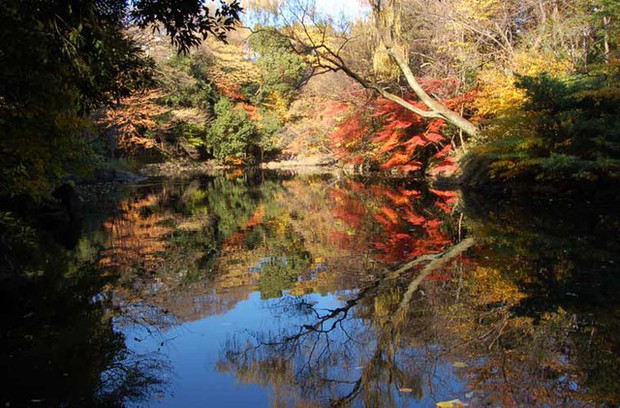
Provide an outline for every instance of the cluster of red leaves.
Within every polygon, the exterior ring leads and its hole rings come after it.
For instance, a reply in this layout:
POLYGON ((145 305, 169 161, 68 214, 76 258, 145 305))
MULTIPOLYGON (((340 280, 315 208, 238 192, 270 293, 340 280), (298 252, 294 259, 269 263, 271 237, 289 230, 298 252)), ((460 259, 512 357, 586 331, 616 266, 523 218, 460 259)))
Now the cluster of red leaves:
POLYGON ((332 102, 329 113, 335 117, 340 124, 329 135, 331 141, 334 154, 339 159, 352 164, 362 164, 371 154, 369 147, 373 126, 372 119, 370 116, 371 108, 367 104, 363 105, 357 105, 350 102, 332 102))
POLYGON ((224 96, 234 101, 241 101, 246 99, 246 97, 241 91, 241 86, 237 83, 232 82, 229 78, 221 78, 220 81, 216 81, 216 89, 219 94, 224 96))
POLYGON ((222 245, 223 250, 229 250, 243 248, 245 240, 249 232, 251 232, 254 228, 262 223, 265 212, 264 208, 261 206, 253 213, 248 221, 245 226, 233 234, 229 237, 225 239, 222 245))
MULTIPOLYGON (((345 117, 338 126, 330 135, 336 155, 341 159, 351 163, 356 164, 371 160, 379 163, 382 169, 403 172, 422 170, 432 163, 434 166, 430 172, 437 173, 456 170, 456 163, 451 155, 452 147, 450 142, 443 134, 447 124, 441 119, 430 119, 424 118, 397 104, 384 98, 379 98, 369 103, 360 104, 342 103, 334 112, 345 117)), ((435 96, 450 109, 457 110, 465 103, 470 101, 473 94, 458 94, 460 83, 454 79, 432 79, 424 78, 419 80, 427 92, 435 96)), ((404 99, 419 109, 426 109, 424 105, 410 96, 404 99)))
POLYGON ((332 213, 341 224, 332 235, 333 241, 343 248, 360 250, 359 246, 364 246, 376 254, 376 259, 388 263, 398 263, 427 254, 440 252, 452 243, 449 234, 442 228, 444 223, 442 213, 450 214, 457 200, 456 192, 431 190, 434 207, 441 211, 429 211, 429 205, 421 203, 422 193, 416 190, 404 188, 395 188, 382 185, 365 186, 361 183, 349 182, 345 188, 334 188, 330 193, 334 206, 332 213))
POLYGON ((251 104, 246 102, 238 102, 235 106, 239 107, 245 111, 245 112, 251 120, 256 122, 261 120, 261 116, 257 106, 251 104))

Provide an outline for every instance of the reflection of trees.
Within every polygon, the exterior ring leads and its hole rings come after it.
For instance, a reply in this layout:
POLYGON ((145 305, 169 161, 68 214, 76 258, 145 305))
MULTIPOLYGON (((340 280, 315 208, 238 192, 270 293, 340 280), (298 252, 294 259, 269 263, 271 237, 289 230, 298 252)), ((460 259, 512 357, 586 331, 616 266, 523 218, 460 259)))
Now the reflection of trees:
MULTIPOLYGON (((3 406, 61 406, 72 407, 95 406, 123 406, 126 401, 140 402, 152 393, 165 390, 166 384, 162 377, 166 368, 165 360, 159 355, 136 355, 126 348, 124 336, 114 329, 109 300, 102 293, 104 286, 114 281, 114 277, 102 275, 91 257, 81 258, 42 240, 32 248, 33 256, 28 260, 22 260, 18 269, 38 271, 35 276, 15 276, 4 280, 0 293, 0 304, 3 311, 3 333, 0 337, 0 363, 4 376, 3 390, 0 400, 3 406)), ((96 251, 82 251, 83 257, 96 251)), ((83 238, 80 247, 89 245, 83 238)))
MULTIPOLYGON (((235 339, 225 345, 219 365, 220 370, 235 373, 241 380, 273 386, 278 404, 285 405, 298 400, 326 402, 336 405, 396 406, 407 396, 419 399, 451 390, 448 367, 471 388, 472 394, 453 395, 478 406, 616 406, 620 395, 616 379, 619 367, 617 333, 619 327, 617 266, 619 262, 618 220, 605 211, 588 211, 555 206, 547 212, 540 206, 535 212, 513 204, 504 210, 491 209, 477 203, 467 208, 469 217, 464 224, 479 243, 459 262, 431 267, 441 243, 433 250, 419 255, 414 274, 404 271, 387 275, 374 272, 374 283, 357 283, 362 290, 342 293, 342 306, 332 310, 321 310, 299 297, 295 308, 286 303, 291 315, 289 328, 256 333, 253 340, 235 339), (573 223, 576 212, 581 219, 573 223)), ((338 243, 360 248, 390 234, 404 233, 408 226, 402 223, 408 206, 382 209, 387 201, 405 202, 390 190, 391 199, 384 190, 379 206, 368 192, 372 189, 354 187, 335 198, 337 217, 345 222, 338 243)), ((449 232, 451 228, 436 228, 431 221, 429 231, 418 232, 432 239, 433 231, 449 232)))
MULTIPOLYGON (((119 284, 115 288, 116 296, 126 302, 146 302, 168 311, 182 320, 194 319, 207 313, 219 313, 232 307, 236 302, 215 302, 207 295, 229 260, 224 254, 236 250, 237 244, 242 244, 247 234, 244 230, 257 212, 261 200, 280 188, 277 180, 256 181, 251 177, 242 174, 242 177, 215 177, 205 176, 186 183, 167 182, 160 186, 146 186, 132 196, 120 202, 115 213, 106 221, 105 226, 109 233, 109 241, 101 263, 109 271, 120 274, 119 284), (196 299, 206 301, 196 305, 196 299)), ((228 282, 236 281, 249 282, 245 277, 239 279, 238 272, 233 265, 228 282)), ((231 288, 232 296, 242 300, 247 294, 236 293, 235 288, 231 288)))
POLYGON ((456 193, 422 189, 422 186, 383 183, 367 184, 348 180, 330 191, 331 196, 336 205, 333 210, 334 214, 342 223, 344 227, 334 232, 334 240, 341 245, 359 248, 372 248, 377 259, 383 262, 396 264, 426 254, 440 251, 444 247, 450 244, 450 223, 445 223, 446 213, 449 215, 455 203, 456 193), (360 236, 354 232, 360 230, 365 231, 360 236))
POLYGON ((501 389, 510 401, 528 401, 525 392, 553 404, 583 406, 587 400, 594 405, 606 404, 618 405, 620 401, 620 389, 615 378, 620 370, 620 361, 617 356, 620 345, 615 334, 620 328, 619 288, 620 238, 618 234, 620 222, 617 211, 610 211, 606 204, 545 201, 503 203, 501 210, 494 204, 474 195, 467 195, 468 226, 484 245, 477 252, 477 266, 473 275, 489 276, 486 281, 494 282, 485 293, 495 293, 496 302, 501 301, 510 316, 498 341, 508 351, 506 362, 512 365, 511 390, 501 389), (502 297, 501 285, 510 286, 519 296, 502 297), (536 381, 546 386, 547 390, 535 386, 536 381))
POLYGON ((297 278, 310 266, 310 261, 308 257, 277 258, 273 257, 262 263, 261 272, 259 283, 259 289, 263 298, 281 297, 284 290, 291 289, 297 281, 297 278))
POLYGON ((467 239, 445 252, 423 257, 390 274, 377 279, 360 291, 347 295, 342 306, 328 311, 319 310, 299 297, 297 308, 292 308, 287 304, 287 310, 303 311, 297 330, 286 329, 276 333, 270 332, 257 334, 253 345, 234 340, 226 345, 219 367, 224 371, 233 371, 244 381, 256 381, 274 386, 276 395, 284 399, 278 401, 286 406, 286 398, 294 398, 295 390, 304 399, 314 401, 330 401, 332 405, 345 405, 354 400, 361 400, 368 406, 398 406, 398 391, 405 389, 415 398, 421 398, 424 394, 423 382, 432 375, 434 365, 432 359, 425 359, 421 349, 413 348, 401 330, 406 326, 408 305, 423 280, 471 246, 474 241, 467 239), (398 280, 411 269, 423 265, 418 274, 401 290, 398 280), (373 314, 382 311, 381 318, 377 319, 373 314))
MULTIPOLYGON (((370 406, 396 406, 400 389, 410 389, 409 396, 420 398, 424 392, 422 384, 432 371, 434 364, 420 357, 421 351, 411 346, 401 333, 409 303, 423 280, 441 268, 445 262, 471 245, 471 240, 467 240, 448 253, 440 252, 451 242, 440 216, 451 209, 452 193, 422 193, 412 188, 382 184, 365 185, 355 182, 347 181, 330 187, 327 199, 333 202, 332 213, 337 221, 335 232, 330 221, 331 237, 324 239, 357 254, 370 254, 381 262, 365 262, 367 275, 359 275, 356 285, 364 289, 347 294, 343 306, 329 311, 320 311, 300 300, 296 310, 306 310, 299 316, 299 330, 295 332, 285 329, 279 332, 259 333, 252 345, 232 340, 226 347, 219 369, 236 372, 243 381, 256 381, 274 386, 282 404, 286 405, 287 398, 329 401, 337 405, 360 399, 370 406), (380 268, 382 261, 390 263, 412 257, 419 258, 387 277, 380 268), (402 277, 413 267, 420 274, 403 287, 402 277), (374 318, 379 312, 383 318, 374 318), (366 327, 370 321, 374 326, 366 327)), ((301 203, 296 193, 297 206, 313 211, 316 207, 306 201, 301 203)), ((343 265, 342 275, 349 273, 359 261, 343 265)), ((316 234, 319 227, 314 225, 312 231, 316 234)))
MULTIPOLYGON (((452 249, 451 244, 461 233, 453 192, 427 191, 419 186, 314 178, 287 181, 205 177, 186 183, 146 189, 120 208, 117 220, 108 220, 118 238, 106 261, 108 270, 124 274, 121 287, 115 286, 116 299, 126 301, 115 327, 124 323, 160 327, 228 310, 257 288, 284 326, 255 334, 255 338, 236 337, 226 343, 218 369, 234 373, 242 381, 273 386, 276 405, 313 404, 397 406, 411 399, 466 398, 454 379, 467 382, 473 393, 468 401, 474 406, 553 406, 618 405, 620 392, 616 379, 618 370, 618 264, 618 218, 606 211, 536 207, 536 211, 513 204, 504 209, 495 204, 488 207, 467 195, 464 226, 478 244, 462 257, 470 239, 452 249), (339 290, 341 306, 324 311, 309 298, 285 295, 339 290), (385 269, 414 258, 404 269, 389 273, 385 269), (144 263, 143 248, 149 248, 150 262, 144 263)), ((79 312, 66 311, 77 327, 98 328, 76 335, 78 347, 89 337, 93 362, 87 374, 74 369, 84 380, 83 393, 114 401, 121 395, 140 397, 159 388, 156 372, 164 366, 158 356, 135 356, 123 349, 123 339, 99 309, 88 306, 79 312)), ((58 293, 101 287, 73 269, 74 281, 58 293)), ((42 324, 59 319, 56 315, 38 320, 42 324)), ((46 335, 36 334, 43 339, 35 348, 44 349, 46 335)))

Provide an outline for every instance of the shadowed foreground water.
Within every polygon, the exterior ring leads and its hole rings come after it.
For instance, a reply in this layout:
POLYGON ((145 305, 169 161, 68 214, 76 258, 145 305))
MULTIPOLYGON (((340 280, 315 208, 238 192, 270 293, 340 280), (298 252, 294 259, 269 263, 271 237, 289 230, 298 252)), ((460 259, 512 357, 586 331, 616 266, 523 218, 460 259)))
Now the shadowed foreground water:
POLYGON ((430 189, 412 182, 339 178, 329 174, 295 176, 271 173, 234 174, 131 186, 112 198, 100 198, 88 204, 83 233, 75 249, 66 250, 47 239, 15 232, 9 272, 2 274, 3 326, 0 357, 5 380, 1 397, 4 406, 307 407, 333 406, 406 407, 460 406, 618 406, 620 402, 620 236, 620 213, 612 206, 545 199, 499 200, 430 189), (461 243, 473 239, 474 245, 465 251, 450 251, 461 243), (397 272, 399 266, 414 259, 422 259, 411 268, 397 272))

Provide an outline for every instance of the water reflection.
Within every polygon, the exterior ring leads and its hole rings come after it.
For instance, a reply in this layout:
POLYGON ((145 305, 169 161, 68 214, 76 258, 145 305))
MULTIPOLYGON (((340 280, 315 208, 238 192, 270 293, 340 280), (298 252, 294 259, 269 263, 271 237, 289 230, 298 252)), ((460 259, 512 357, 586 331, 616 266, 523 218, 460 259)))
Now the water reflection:
MULTIPOLYGON (((68 307, 67 316, 89 315, 93 339, 114 344, 113 351, 96 347, 89 353, 92 386, 83 387, 82 395, 107 396, 117 404, 171 406, 429 406, 465 403, 474 406, 619 406, 619 311, 620 215, 615 209, 574 203, 492 200, 451 191, 434 190, 413 182, 373 179, 350 179, 329 174, 295 176, 261 172, 201 177, 185 182, 168 181, 139 187, 107 208, 104 219, 87 234, 77 252, 85 254, 94 273, 71 275, 104 280, 84 286, 84 279, 58 292, 58 299, 82 299, 68 307)), ((41 323, 81 342, 86 338, 49 319, 41 323)))
POLYGON ((113 282, 113 277, 103 275, 93 256, 96 252, 90 241, 82 240, 74 253, 70 252, 31 231, 27 236, 3 235, 12 238, 10 259, 1 275, 0 300, 3 330, 0 339, 0 362, 4 380, 0 397, 1 405, 7 407, 47 406, 52 407, 121 406, 125 403, 149 400, 153 395, 168 390, 164 376, 169 367, 165 356, 152 352, 137 353, 126 346, 124 334, 113 326, 114 311, 102 290, 113 282))

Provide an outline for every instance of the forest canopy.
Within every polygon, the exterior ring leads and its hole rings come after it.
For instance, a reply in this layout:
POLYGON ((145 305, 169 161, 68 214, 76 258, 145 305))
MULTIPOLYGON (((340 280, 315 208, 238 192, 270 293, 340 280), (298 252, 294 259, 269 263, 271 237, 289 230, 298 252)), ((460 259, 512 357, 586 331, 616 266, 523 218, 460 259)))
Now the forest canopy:
POLYGON ((432 176, 462 171, 472 184, 520 181, 608 181, 618 179, 620 154, 618 125, 620 6, 613 0, 444 1, 408 0, 364 1, 354 18, 336 19, 312 1, 248 1, 243 3, 223 1, 84 0, 76 1, 4 0, 1 12, 0 155, 2 162, 0 196, 3 202, 44 198, 69 175, 85 176, 97 168, 114 166, 118 158, 133 160, 211 160, 224 165, 253 165, 267 160, 318 155, 358 168, 432 176))
POLYGON ((152 85, 152 61, 144 56, 140 45, 126 30, 133 25, 141 27, 163 27, 178 50, 185 51, 210 36, 222 39, 238 22, 241 8, 238 2, 166 1, 138 0, 130 3, 124 0, 3 0, 0 9, 0 132, 0 157, 2 161, 0 196, 4 199, 23 195, 37 197, 44 196, 60 177, 89 168, 97 157, 97 142, 91 131, 88 114, 103 106, 111 106, 135 91, 152 85))

